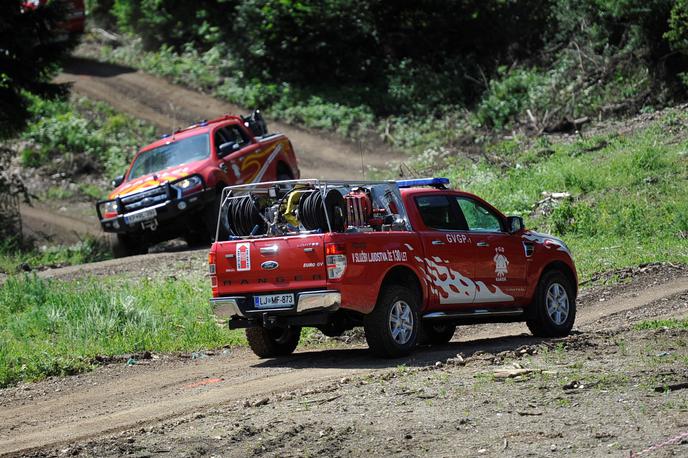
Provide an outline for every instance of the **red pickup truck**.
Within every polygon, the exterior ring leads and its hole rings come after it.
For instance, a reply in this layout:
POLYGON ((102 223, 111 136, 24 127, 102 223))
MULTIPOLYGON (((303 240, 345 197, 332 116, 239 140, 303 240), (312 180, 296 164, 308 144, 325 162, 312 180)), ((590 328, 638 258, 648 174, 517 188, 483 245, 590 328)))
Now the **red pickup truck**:
POLYGON ((245 328, 250 346, 259 357, 286 355, 296 350, 302 326, 315 326, 329 337, 362 325, 370 349, 379 356, 394 357, 409 354, 418 343, 436 344, 449 342, 457 325, 474 323, 524 321, 535 336, 565 336, 571 331, 576 314, 577 272, 568 247, 557 238, 527 230, 520 216, 507 217, 476 195, 446 188, 448 179, 434 178, 391 182, 326 182, 315 180, 298 180, 227 187, 222 200, 231 234, 230 239, 213 243, 208 258, 213 297, 210 301, 218 315, 228 316, 230 328, 245 328))
MULTIPOLYGON (((285 135, 277 133, 268 134, 266 124, 259 112, 255 111, 251 116, 241 117, 228 115, 209 121, 203 121, 170 134, 163 135, 161 139, 143 148, 134 158, 126 174, 115 178, 111 184, 115 187, 106 200, 96 202, 96 209, 103 231, 116 234, 113 246, 115 257, 145 253, 150 245, 182 236, 191 245, 211 242, 217 226, 220 194, 226 185, 250 183, 266 180, 281 180, 298 178, 300 174, 292 145, 285 135)), ((221 224, 219 234, 226 238, 227 232, 221 224)))

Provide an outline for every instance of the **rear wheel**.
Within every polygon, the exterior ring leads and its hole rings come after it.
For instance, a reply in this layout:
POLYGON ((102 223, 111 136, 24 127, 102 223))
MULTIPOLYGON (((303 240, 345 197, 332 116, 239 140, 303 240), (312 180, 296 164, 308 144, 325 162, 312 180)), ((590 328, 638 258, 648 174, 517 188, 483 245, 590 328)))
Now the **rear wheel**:
POLYGON ((420 325, 418 313, 418 298, 416 293, 405 286, 395 285, 386 288, 380 298, 374 310, 364 317, 364 331, 369 347, 374 354, 383 357, 400 357, 410 354, 414 349, 418 339, 420 325))
POLYGON ((147 254, 148 248, 142 239, 132 236, 124 234, 111 234, 110 239, 110 247, 114 257, 117 258, 143 254, 147 254))
POLYGON ((540 280, 530 312, 530 317, 526 322, 529 329, 535 337, 560 337, 568 335, 572 329, 576 313, 575 296, 573 286, 568 278, 561 271, 551 271, 544 274, 540 280))
POLYGON ((439 345, 448 343, 452 338, 456 329, 456 325, 445 323, 434 323, 426 322, 422 324, 421 334, 419 340, 421 344, 439 345))
POLYGON ((267 358, 281 356, 285 356, 293 353, 297 346, 300 338, 301 328, 296 326, 290 326, 286 327, 279 327, 268 329, 262 327, 246 328, 246 336, 250 347, 255 354, 262 358, 267 358))

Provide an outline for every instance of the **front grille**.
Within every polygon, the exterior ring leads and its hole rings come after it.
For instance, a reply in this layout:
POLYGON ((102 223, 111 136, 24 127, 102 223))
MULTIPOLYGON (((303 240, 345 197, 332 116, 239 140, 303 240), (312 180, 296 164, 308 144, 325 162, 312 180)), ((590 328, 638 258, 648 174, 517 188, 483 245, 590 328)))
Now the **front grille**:
MULTIPOLYGON (((166 186, 157 186, 157 187, 140 192, 128 195, 121 198, 121 201, 124 213, 126 213, 156 205, 167 200, 168 196, 166 186)), ((174 193, 174 188, 170 190, 174 193)))

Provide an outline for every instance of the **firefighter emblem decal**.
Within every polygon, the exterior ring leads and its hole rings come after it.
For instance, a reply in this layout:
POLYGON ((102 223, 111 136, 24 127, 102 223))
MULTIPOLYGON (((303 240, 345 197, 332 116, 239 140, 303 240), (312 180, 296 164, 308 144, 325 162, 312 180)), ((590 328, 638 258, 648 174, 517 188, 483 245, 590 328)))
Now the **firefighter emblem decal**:
POLYGON ((496 253, 494 257, 496 278, 496 281, 506 281, 506 277, 508 272, 509 259, 505 256, 503 247, 498 247, 495 249, 496 253))

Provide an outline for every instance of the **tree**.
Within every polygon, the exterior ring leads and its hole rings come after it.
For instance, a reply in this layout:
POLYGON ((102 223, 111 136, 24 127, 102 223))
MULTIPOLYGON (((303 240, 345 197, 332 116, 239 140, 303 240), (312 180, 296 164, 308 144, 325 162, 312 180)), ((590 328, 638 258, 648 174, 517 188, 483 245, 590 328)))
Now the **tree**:
POLYGON ((62 2, 54 1, 36 8, 25 8, 23 0, 4 0, 3 11, 0 17, 0 138, 5 138, 13 134, 23 126, 28 118, 27 102, 24 96, 26 92, 44 96, 54 96, 65 92, 64 87, 49 83, 58 70, 60 61, 67 56, 77 40, 73 37, 61 38, 60 21, 64 19, 65 12, 62 2))

